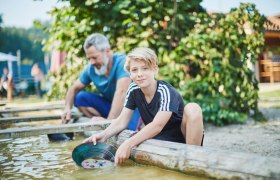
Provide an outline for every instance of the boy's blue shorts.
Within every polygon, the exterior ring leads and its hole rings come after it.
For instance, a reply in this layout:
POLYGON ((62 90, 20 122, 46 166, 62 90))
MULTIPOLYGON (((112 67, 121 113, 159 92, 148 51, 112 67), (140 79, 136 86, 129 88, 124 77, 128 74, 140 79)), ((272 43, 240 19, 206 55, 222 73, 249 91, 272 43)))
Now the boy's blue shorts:
MULTIPOLYGON (((87 92, 83 91, 81 91, 75 96, 74 105, 76 107, 91 107, 95 109, 100 113, 102 117, 107 118, 108 115, 111 108, 111 102, 107 100, 103 97, 94 93, 87 92)), ((142 122, 138 109, 135 109, 133 114, 132 119, 131 119, 127 129, 135 131, 136 130, 141 126, 142 122)))

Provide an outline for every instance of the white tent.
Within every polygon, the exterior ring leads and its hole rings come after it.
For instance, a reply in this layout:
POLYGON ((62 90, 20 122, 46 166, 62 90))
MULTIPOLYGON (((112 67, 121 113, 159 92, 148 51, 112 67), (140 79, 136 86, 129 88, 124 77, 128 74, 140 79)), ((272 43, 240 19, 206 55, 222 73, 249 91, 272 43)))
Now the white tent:
POLYGON ((18 61, 18 57, 16 56, 12 56, 14 55, 7 54, 0 52, 0 62, 7 61, 9 72, 9 73, 13 74, 12 69, 12 62, 14 62, 18 61))
POLYGON ((17 61, 18 57, 17 59, 17 56, 12 56, 14 55, 7 54, 0 52, 0 61, 17 61))

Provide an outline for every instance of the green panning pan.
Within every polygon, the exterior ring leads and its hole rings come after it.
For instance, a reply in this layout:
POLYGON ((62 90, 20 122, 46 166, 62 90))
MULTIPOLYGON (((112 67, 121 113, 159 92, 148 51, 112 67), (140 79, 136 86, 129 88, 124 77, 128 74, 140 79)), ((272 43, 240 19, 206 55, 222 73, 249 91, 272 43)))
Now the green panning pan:
POLYGON ((74 148, 74 149, 72 153, 72 157, 78 166, 88 169, 96 169, 109 167, 114 165, 114 159, 116 151, 116 148, 111 145, 104 143, 100 143, 98 142, 95 146, 91 143, 85 143, 81 144, 74 148))

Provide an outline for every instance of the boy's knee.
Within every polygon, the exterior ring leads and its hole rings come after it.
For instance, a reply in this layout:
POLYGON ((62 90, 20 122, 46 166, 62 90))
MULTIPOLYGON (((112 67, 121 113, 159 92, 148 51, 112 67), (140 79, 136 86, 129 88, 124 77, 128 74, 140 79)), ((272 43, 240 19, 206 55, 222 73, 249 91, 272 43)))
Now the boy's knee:
POLYGON ((202 116, 202 110, 200 106, 196 103, 189 103, 185 106, 184 110, 187 116, 190 117, 195 117, 199 118, 197 117, 201 118, 202 116))
POLYGON ((197 113, 202 112, 201 107, 196 103, 195 103, 191 102, 193 103, 188 103, 185 107, 185 111, 190 112, 199 112, 197 113))

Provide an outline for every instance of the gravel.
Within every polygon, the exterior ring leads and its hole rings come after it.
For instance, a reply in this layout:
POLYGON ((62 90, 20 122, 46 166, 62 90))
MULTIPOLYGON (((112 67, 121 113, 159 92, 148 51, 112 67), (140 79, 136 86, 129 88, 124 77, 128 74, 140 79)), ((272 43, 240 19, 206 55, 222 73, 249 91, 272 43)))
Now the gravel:
POLYGON ((265 103, 259 102, 259 109, 268 120, 267 122, 257 122, 252 119, 248 119, 246 124, 241 125, 239 124, 230 125, 222 127, 217 127, 211 124, 204 124, 205 132, 204 147, 206 147, 237 152, 253 153, 258 154, 262 156, 269 156, 273 157, 280 158, 280 108, 274 108, 276 104, 280 105, 280 101, 273 101, 272 103, 265 102, 265 103))

